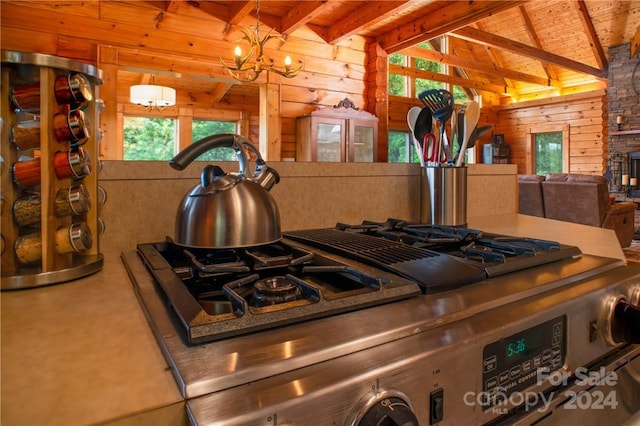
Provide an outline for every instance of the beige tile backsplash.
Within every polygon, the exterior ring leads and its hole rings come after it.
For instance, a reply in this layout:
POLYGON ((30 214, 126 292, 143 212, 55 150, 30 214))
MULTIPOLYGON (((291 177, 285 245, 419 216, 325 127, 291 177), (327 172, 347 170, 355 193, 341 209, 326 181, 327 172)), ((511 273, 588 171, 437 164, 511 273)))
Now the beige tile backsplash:
MULTIPOLYGON (((333 226, 337 222, 358 223, 365 219, 382 221, 390 216, 415 221, 419 220, 420 166, 413 164, 363 163, 317 163, 271 162, 270 166, 277 170, 282 179, 271 191, 280 209, 282 230, 289 230, 333 226)), ((137 243, 160 241, 174 233, 174 221, 178 207, 184 195, 199 183, 200 172, 206 163, 194 162, 185 171, 175 171, 165 162, 141 162, 105 161, 99 176, 99 184, 107 193, 107 199, 99 214, 107 227, 99 242, 101 252, 134 249, 137 243)), ((468 166, 467 218, 517 212, 517 170, 515 165, 472 165, 468 166)), ((221 167, 228 171, 237 170, 235 163, 221 163, 221 167)))

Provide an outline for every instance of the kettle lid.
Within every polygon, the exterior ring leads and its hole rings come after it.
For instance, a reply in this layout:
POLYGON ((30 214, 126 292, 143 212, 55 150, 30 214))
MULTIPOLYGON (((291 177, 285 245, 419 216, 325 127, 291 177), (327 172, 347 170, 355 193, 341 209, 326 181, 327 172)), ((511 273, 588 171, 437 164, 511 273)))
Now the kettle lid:
POLYGON ((228 174, 219 166, 210 164, 205 166, 201 173, 201 184, 194 187, 189 196, 197 196, 214 194, 219 192, 229 190, 245 179, 243 175, 228 174))

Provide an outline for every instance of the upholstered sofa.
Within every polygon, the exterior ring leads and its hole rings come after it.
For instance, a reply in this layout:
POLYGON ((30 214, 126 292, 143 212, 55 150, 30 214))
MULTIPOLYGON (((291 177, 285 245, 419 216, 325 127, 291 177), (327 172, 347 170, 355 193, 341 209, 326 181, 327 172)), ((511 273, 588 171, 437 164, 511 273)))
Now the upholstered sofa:
POLYGON ((629 201, 613 203, 610 197, 606 179, 602 176, 579 174, 553 173, 545 176, 535 175, 518 175, 518 189, 519 213, 563 221, 601 227, 614 230, 622 247, 629 247, 633 238, 636 203, 629 201))

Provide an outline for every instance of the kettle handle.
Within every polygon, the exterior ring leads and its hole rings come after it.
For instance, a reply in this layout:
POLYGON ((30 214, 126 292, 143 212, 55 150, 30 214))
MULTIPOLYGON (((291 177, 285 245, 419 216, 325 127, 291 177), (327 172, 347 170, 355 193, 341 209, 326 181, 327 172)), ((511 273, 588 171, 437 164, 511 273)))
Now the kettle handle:
POLYGON ((205 137, 193 143, 177 154, 174 158, 169 161, 169 165, 176 170, 183 170, 200 155, 212 149, 225 147, 234 149, 239 165, 239 174, 246 176, 247 165, 248 161, 241 145, 247 145, 252 146, 249 141, 239 135, 231 134, 218 134, 205 137))

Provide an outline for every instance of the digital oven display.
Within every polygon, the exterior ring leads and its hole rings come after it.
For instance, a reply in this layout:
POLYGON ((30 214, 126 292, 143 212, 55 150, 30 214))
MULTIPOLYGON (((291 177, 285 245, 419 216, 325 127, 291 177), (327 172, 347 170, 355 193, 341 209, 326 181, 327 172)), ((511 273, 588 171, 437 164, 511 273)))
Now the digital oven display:
MULTIPOLYGON (((548 321, 485 346, 482 363, 483 391, 486 395, 497 394, 510 395, 514 392, 523 390, 536 384, 538 369, 544 368, 551 372, 560 368, 565 364, 566 350, 566 316, 561 316, 548 321)), ((493 404, 488 403, 486 409, 493 404)))

